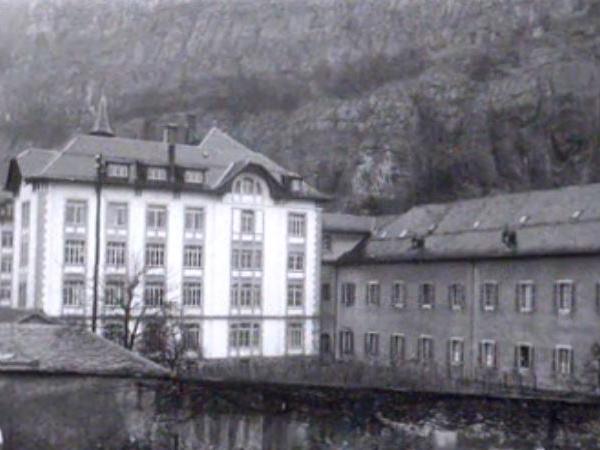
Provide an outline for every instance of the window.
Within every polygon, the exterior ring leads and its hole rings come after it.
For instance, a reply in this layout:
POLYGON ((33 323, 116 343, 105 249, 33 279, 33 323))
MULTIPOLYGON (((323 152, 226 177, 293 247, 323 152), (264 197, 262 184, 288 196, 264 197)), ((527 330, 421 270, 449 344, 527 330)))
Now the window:
POLYGON ((354 353, 354 347, 353 332, 350 330, 341 330, 340 333, 340 353, 343 355, 349 355, 354 353))
POLYGON ((166 181, 167 177, 167 172, 166 168, 160 167, 148 167, 147 170, 147 180, 152 181, 166 181))
POLYGON ((392 334, 390 340, 390 358, 394 361, 399 361, 404 359, 405 351, 405 342, 404 335, 400 334, 392 334))
POLYGON ((64 265, 83 265, 85 262, 85 240, 76 240, 70 239, 65 241, 64 254, 64 265))
POLYGON ((201 170, 188 170, 190 169, 184 171, 184 179, 185 183, 196 184, 203 184, 205 180, 205 172, 201 170))
POLYGON ((448 342, 448 358, 450 365, 462 365, 464 361, 464 342, 462 338, 451 338, 448 342))
POLYGON ((246 195, 262 195, 262 187, 260 182, 250 177, 244 177, 237 180, 234 184, 233 191, 236 193, 240 193, 246 195))
POLYGON ((515 365, 517 369, 522 370, 528 370, 533 368, 534 356, 534 352, 533 347, 529 344, 520 344, 515 347, 515 365))
POLYGON ((30 202, 26 201, 21 203, 21 229, 28 229, 30 224, 30 202))
POLYGON ((184 245, 184 268, 202 268, 202 256, 203 250, 202 246, 194 245, 184 245))
POLYGON ((129 175, 129 167, 127 164, 109 163, 107 166, 107 174, 109 177, 122 178, 127 178, 129 175))
POLYGON ((304 287, 302 283, 297 281, 288 281, 287 298, 287 303, 288 307, 302 307, 303 303, 303 287, 304 287))
POLYGON ((262 267, 262 249, 232 249, 232 268, 236 270, 260 270, 262 267))
POLYGON ((12 231, 8 230, 2 232, 1 237, 1 242, 2 248, 12 248, 13 244, 13 235, 12 231))
POLYGON ((117 343, 121 345, 123 344, 124 336, 124 325, 121 323, 108 323, 103 327, 103 331, 102 333, 105 338, 113 342, 117 343))
POLYGON ((236 308, 240 307, 242 308, 261 307, 262 293, 261 285, 256 282, 248 281, 243 282, 239 281, 232 284, 231 289, 231 300, 232 306, 236 308))
POLYGON ((124 304, 126 300, 125 297, 125 282, 121 280, 108 280, 105 285, 105 293, 104 302, 105 306, 118 306, 124 304))
POLYGON ((321 286, 321 300, 324 301, 330 301, 331 299, 331 287, 330 283, 322 283, 321 286))
POLYGON ((329 234, 324 234, 322 240, 322 244, 323 250, 328 252, 331 251, 332 251, 332 236, 329 234))
POLYGON ((185 208, 185 231, 190 232, 202 232, 204 225, 204 210, 200 208, 185 208))
POLYGON ((200 340, 200 326, 197 324, 184 324, 182 327, 182 345, 184 350, 196 350, 199 348, 200 340))
POLYGON ((230 324, 230 348, 235 349, 243 349, 258 348, 260 344, 260 323, 244 322, 240 323, 234 323, 230 324))
POLYGON ((353 283, 342 283, 341 290, 341 303, 347 306, 352 306, 355 301, 356 289, 356 285, 353 283))
POLYGON ((150 243, 146 245, 146 249, 145 256, 146 266, 152 268, 160 267, 164 267, 165 255, 165 245, 161 243, 150 243))
POLYGON ((393 283, 392 288, 392 295, 391 302, 393 307, 398 308, 402 308, 406 307, 406 285, 402 282, 397 281, 393 283))
POLYGON ((456 311, 461 311, 465 306, 465 290, 464 285, 460 284, 451 284, 448 288, 448 296, 449 306, 451 310, 456 311))
POLYGON ((28 265, 29 255, 29 245, 28 238, 25 234, 25 236, 22 236, 20 246, 20 267, 25 267, 28 265))
POLYGON ((380 301, 380 284, 376 281, 372 281, 367 283, 366 290, 366 302, 368 306, 370 304, 375 305, 379 305, 380 301))
POLYGON ((320 336, 320 353, 324 355, 330 354, 331 350, 331 337, 330 335, 326 333, 322 333, 320 336))
POLYGON ((241 233, 255 233, 255 216, 254 211, 248 210, 241 210, 241 233))
POLYGON ((496 368, 496 345, 494 341, 486 340, 482 340, 479 345, 479 362, 481 367, 488 368, 496 368))
POLYGON ((306 231, 306 217, 304 214, 294 213, 290 213, 288 217, 288 232, 289 236, 294 237, 305 237, 306 231))
POLYGON ((144 296, 144 302, 145 306, 154 307, 163 306, 164 302, 165 294, 165 287, 164 282, 158 281, 153 281, 145 283, 144 296))
POLYGON ((26 281, 21 281, 19 282, 18 291, 18 307, 22 308, 26 308, 27 292, 27 285, 26 281))
POLYGON ((12 271, 12 256, 10 255, 3 255, 0 262, 0 272, 4 274, 10 274, 12 271))
POLYGON ((533 312, 534 308, 535 292, 535 285, 530 281, 522 281, 517 284, 517 296, 516 300, 518 312, 526 313, 533 312))
POLYGON ((289 323, 287 330, 287 343, 288 349, 293 350, 299 350, 303 349, 303 339, 304 335, 303 330, 303 323, 289 323))
POLYGON ((12 292, 11 286, 11 282, 6 280, 0 282, 0 300, 10 300, 11 298, 11 290, 12 292))
POLYGON ((106 249, 106 263, 108 266, 121 267, 125 265, 126 257, 126 242, 108 242, 106 249))
POLYGON ((433 339, 428 336, 421 336, 418 340, 418 361, 429 361, 433 360, 433 339))
POLYGON ((568 280, 562 281, 557 281, 554 286, 554 300, 555 308, 559 314, 570 314, 573 310, 575 299, 575 285, 572 281, 568 280))
POLYGON ((165 207, 148 207, 147 212, 147 229, 155 231, 164 231, 166 228, 167 212, 165 207))
POLYGON ((165 349, 166 340, 165 331, 166 331, 163 323, 152 319, 143 325, 142 338, 144 350, 148 353, 157 352, 165 349))
POLYGON ((288 255, 288 270, 291 271, 302 272, 304 269, 304 252, 290 252, 288 255))
POLYGON ((495 311, 498 305, 499 293, 499 288, 497 283, 493 281, 487 281, 482 284, 481 289, 481 304, 483 311, 495 311))
POLYGON ((84 227, 86 224, 86 203, 82 201, 67 201, 65 215, 65 225, 75 227, 84 227))
POLYGON ((367 332, 365 335, 365 354, 368 355, 374 356, 378 355, 379 349, 379 334, 375 332, 367 332))
POLYGON ((560 345, 555 347, 554 354, 554 359, 553 363, 555 372, 564 375, 568 375, 572 373, 573 351, 571 347, 567 346, 560 345))
POLYGON ((82 280, 68 279, 63 281, 63 306, 82 306, 84 302, 84 281, 82 280))
POLYGON ((128 212, 128 208, 127 204, 119 203, 108 203, 107 214, 108 227, 113 228, 123 228, 127 227, 128 212))
POLYGON ((184 282, 182 292, 183 290, 183 306, 193 306, 198 307, 202 305, 202 284, 199 282, 184 282))
POLYGON ((419 303, 422 309, 433 309, 435 302, 435 286, 431 283, 424 283, 419 286, 419 303))

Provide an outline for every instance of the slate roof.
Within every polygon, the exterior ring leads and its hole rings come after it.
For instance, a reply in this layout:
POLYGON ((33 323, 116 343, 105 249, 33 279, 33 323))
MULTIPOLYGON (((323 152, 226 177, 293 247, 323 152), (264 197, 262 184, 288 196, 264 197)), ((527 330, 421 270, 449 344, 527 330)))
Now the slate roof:
POLYGON ((14 372, 31 371, 48 374, 73 374, 97 376, 156 377, 165 377, 169 375, 169 371, 158 365, 103 338, 81 329, 65 325, 51 324, 28 324, 0 323, 0 372, 14 372))
POLYGON ((375 228, 376 222, 375 218, 371 216, 366 216, 338 213, 323 213, 322 219, 323 223, 323 228, 325 231, 336 232, 355 233, 368 234, 375 228))
POLYGON ((394 261, 533 256, 600 253, 600 184, 565 187, 558 189, 499 195, 444 204, 435 204, 416 206, 375 231, 373 235, 359 247, 340 258, 340 263, 387 262, 394 261), (516 248, 510 248, 502 242, 502 234, 505 229, 515 231, 517 243, 516 248), (413 237, 424 237, 423 248, 414 248, 413 237))
MULTIPOLYGON (((166 142, 114 137, 87 135, 77 135, 60 150, 44 150, 32 149, 24 151, 16 159, 21 175, 27 179, 38 179, 92 182, 96 179, 96 167, 95 156, 100 153, 106 161, 140 162, 149 165, 168 166, 168 154, 166 142)), ((249 149, 217 128, 212 128, 198 146, 180 144, 176 144, 176 163, 179 167, 205 169, 208 190, 218 189, 232 165, 256 164, 262 167, 270 173, 283 189, 284 177, 296 175, 285 169, 264 155, 249 149)), ((328 200, 327 196, 319 192, 314 188, 304 183, 305 189, 296 197, 328 200)))

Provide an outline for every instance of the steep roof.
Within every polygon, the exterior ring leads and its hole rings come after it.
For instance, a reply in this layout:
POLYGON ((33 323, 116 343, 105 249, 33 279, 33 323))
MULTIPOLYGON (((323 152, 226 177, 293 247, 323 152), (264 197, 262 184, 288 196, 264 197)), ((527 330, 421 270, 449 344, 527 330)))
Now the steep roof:
POLYGON ((168 370, 109 341, 84 330, 66 325, 30 323, 24 324, 0 323, 0 372, 31 371, 52 374, 73 374, 103 376, 163 377, 169 375, 168 370))
POLYGON ((376 225, 376 219, 372 216, 366 216, 338 213, 323 213, 323 230, 333 232, 353 233, 368 234, 372 232, 376 225))
POLYGON ((499 195, 444 204, 435 204, 416 206, 380 228, 360 247, 342 257, 339 262, 353 263, 406 260, 505 257, 600 252, 600 184, 578 185, 558 189, 499 195), (505 230, 515 231, 517 244, 513 249, 502 242, 502 235, 505 230), (414 246, 414 237, 424 238, 422 247, 414 246))
MULTIPOLYGON (((166 166, 169 164, 167 146, 165 142, 93 135, 77 135, 60 150, 28 150, 20 154, 16 159, 20 173, 25 179, 39 179, 86 182, 93 182, 96 177, 96 155, 101 153, 105 160, 166 166)), ((262 154, 251 150, 216 128, 212 128, 198 146, 176 144, 176 166, 187 168, 196 168, 206 170, 206 187, 208 191, 218 189, 230 167, 235 164, 258 164, 270 173, 282 189, 284 189, 284 178, 293 174, 262 154)), ((296 197, 324 200, 329 198, 304 182, 304 190, 296 197)))

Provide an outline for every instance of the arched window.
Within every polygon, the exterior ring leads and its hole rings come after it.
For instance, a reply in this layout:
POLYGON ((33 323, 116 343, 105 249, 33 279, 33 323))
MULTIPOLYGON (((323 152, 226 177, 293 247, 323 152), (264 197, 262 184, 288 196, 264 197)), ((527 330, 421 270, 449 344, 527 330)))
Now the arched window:
POLYGON ((263 194, 263 190, 261 181, 253 177, 249 176, 244 176, 237 179, 234 183, 233 188, 233 192, 237 194, 248 195, 259 195, 259 196, 263 194))

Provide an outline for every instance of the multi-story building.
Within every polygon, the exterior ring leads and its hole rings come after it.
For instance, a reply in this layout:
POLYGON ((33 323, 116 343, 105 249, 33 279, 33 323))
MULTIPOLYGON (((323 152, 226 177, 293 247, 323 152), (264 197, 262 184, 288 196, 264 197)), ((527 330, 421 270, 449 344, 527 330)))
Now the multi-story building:
POLYGON ((89 323, 93 315, 94 300, 96 296, 98 328, 111 337, 123 332, 118 305, 124 299, 138 299, 140 307, 132 312, 138 316, 176 305, 176 315, 184 321, 183 341, 207 358, 312 354, 318 349, 321 211, 319 204, 326 198, 296 175, 259 153, 255 153, 214 127, 198 145, 176 144, 174 127, 167 128, 164 143, 114 137, 103 106, 92 134, 77 136, 59 150, 26 150, 10 162, 7 186, 14 195, 15 214, 13 304, 22 307, 42 309, 46 314, 89 323))
POLYGON ((387 224, 376 227, 370 236, 336 261, 337 335, 336 353, 340 359, 354 359, 384 365, 428 367, 445 377, 534 386, 553 389, 575 389, 597 382, 600 353, 600 212, 600 184, 489 197, 446 204, 417 206, 387 224))
POLYGON ((12 196, 7 192, 0 192, 0 306, 10 306, 11 302, 13 263, 13 205, 12 196))

